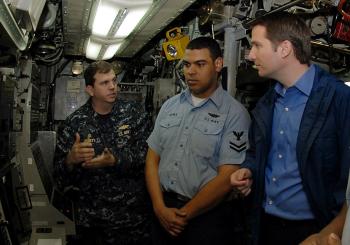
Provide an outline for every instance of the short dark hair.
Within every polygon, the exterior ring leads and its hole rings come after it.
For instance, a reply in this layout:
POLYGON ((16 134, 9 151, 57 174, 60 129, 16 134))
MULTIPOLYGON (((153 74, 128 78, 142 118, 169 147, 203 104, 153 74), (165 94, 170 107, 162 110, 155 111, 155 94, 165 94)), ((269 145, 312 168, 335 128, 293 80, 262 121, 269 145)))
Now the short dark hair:
POLYGON ((113 70, 113 66, 109 63, 105 61, 96 61, 92 63, 86 68, 86 69, 84 73, 85 85, 87 86, 89 85, 94 86, 95 79, 94 77, 96 73, 107 73, 113 70))
POLYGON ((217 41, 210 37, 203 36, 194 39, 189 42, 186 48, 187 49, 191 50, 196 49, 202 49, 207 48, 210 52, 211 57, 214 61, 215 60, 219 57, 222 57, 222 52, 220 47, 217 41))
POLYGON ((268 14, 259 18, 252 23, 252 28, 259 25, 266 27, 266 38, 270 40, 276 47, 281 42, 287 40, 292 43, 295 55, 301 64, 310 64, 311 54, 311 33, 309 28, 306 24, 303 19, 294 14, 286 12, 279 12, 272 14, 268 14))

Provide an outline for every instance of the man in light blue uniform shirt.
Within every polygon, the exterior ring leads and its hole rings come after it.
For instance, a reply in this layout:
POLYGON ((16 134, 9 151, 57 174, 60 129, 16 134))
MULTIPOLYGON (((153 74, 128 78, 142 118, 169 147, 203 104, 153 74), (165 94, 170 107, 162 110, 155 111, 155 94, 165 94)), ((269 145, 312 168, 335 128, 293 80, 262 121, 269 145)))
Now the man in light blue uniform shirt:
POLYGON ((184 72, 188 89, 166 101, 162 107, 157 118, 153 132, 147 141, 149 146, 146 164, 146 180, 156 218, 153 227, 153 244, 222 244, 231 244, 235 241, 232 234, 235 223, 234 216, 234 206, 229 202, 230 186, 229 177, 238 167, 243 162, 248 144, 247 140, 250 118, 245 108, 225 91, 221 86, 218 79, 222 66, 222 57, 220 47, 216 41, 208 37, 201 37, 191 41, 186 48, 184 60, 184 72))

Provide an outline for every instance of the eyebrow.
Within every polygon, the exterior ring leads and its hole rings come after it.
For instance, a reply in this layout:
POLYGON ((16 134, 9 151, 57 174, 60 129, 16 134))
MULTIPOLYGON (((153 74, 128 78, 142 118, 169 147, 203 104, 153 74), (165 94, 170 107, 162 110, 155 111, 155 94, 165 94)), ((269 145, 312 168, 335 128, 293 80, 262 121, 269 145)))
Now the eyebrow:
POLYGON ((208 61, 204 59, 200 59, 202 60, 195 60, 194 62, 190 62, 186 60, 183 60, 183 62, 187 64, 194 63, 199 63, 203 62, 207 63, 208 61))
POLYGON ((112 81, 117 81, 117 77, 116 76, 114 77, 110 80, 106 79, 108 80, 104 80, 100 81, 102 83, 112 81))

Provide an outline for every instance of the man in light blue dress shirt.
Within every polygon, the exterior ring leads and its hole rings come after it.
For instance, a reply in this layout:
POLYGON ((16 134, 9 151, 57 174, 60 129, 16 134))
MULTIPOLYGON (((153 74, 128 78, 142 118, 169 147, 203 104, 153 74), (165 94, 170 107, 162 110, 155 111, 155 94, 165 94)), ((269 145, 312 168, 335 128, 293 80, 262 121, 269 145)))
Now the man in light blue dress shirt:
POLYGON ((265 15, 255 21, 252 28, 252 47, 249 54, 249 59, 254 62, 260 76, 277 80, 276 86, 271 89, 260 99, 252 113, 252 125, 250 129, 249 140, 251 146, 240 169, 231 175, 231 184, 245 195, 253 194, 253 209, 252 236, 253 244, 266 245, 297 245, 310 235, 318 232, 331 221, 340 210, 344 202, 348 171, 350 164, 350 129, 348 125, 350 118, 350 88, 341 81, 316 65, 310 65, 311 56, 310 29, 300 17, 286 12, 265 15))
POLYGON ((156 217, 153 229, 153 244, 202 244, 234 244, 233 232, 235 221, 233 204, 228 201, 231 190, 229 177, 238 167, 243 162, 248 145, 247 141, 250 118, 246 109, 223 89, 219 82, 219 74, 222 68, 222 57, 220 47, 216 41, 208 37, 199 37, 188 44, 183 61, 185 78, 188 85, 188 89, 166 101, 162 107, 157 118, 154 129, 147 141, 149 146, 146 163, 146 182, 152 200, 154 212, 156 217))

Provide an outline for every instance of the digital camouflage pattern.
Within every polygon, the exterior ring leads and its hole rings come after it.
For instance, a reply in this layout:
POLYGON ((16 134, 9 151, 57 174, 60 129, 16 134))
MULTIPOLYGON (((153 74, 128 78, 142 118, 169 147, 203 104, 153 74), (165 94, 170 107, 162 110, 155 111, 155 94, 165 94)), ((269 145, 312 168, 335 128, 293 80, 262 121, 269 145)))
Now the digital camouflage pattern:
POLYGON ((148 244, 151 208, 144 182, 144 167, 147 148, 146 140, 149 134, 151 127, 148 117, 140 105, 133 102, 119 100, 115 102, 111 113, 105 117, 94 112, 90 100, 84 105, 68 117, 58 130, 55 156, 54 173, 57 186, 63 191, 70 189, 77 189, 75 204, 77 208, 76 224, 86 227, 101 227, 106 233, 106 239, 102 244, 148 244), (70 171, 66 167, 65 160, 68 153, 74 144, 76 131, 80 134, 82 140, 89 138, 93 145, 96 155, 101 154, 105 147, 109 148, 113 154, 118 159, 115 166, 96 169, 85 169, 79 166, 70 171))

